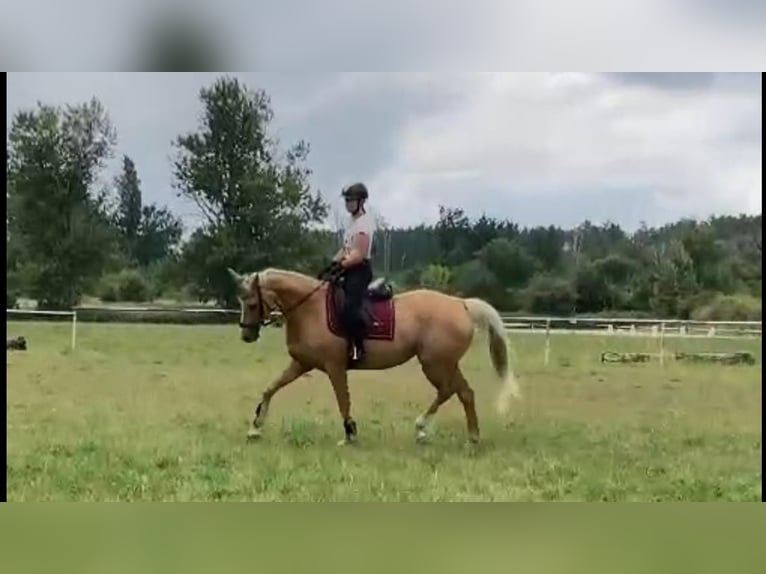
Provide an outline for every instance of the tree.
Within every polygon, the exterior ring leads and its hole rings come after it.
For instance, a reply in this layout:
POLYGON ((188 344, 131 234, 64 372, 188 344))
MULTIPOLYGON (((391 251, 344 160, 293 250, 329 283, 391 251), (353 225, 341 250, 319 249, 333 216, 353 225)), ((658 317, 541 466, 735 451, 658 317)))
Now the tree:
POLYGON ((696 291, 698 287, 695 276, 693 263, 681 240, 674 239, 655 250, 652 274, 653 284, 653 295, 651 301, 653 311, 659 315, 669 317, 679 316, 682 311, 684 300, 692 296, 696 291))
POLYGON ((455 270, 453 283, 455 289, 460 296, 467 297, 478 297, 483 298, 494 305, 504 307, 505 288, 500 283, 495 275, 486 266, 481 260, 472 260, 460 266, 455 270))
POLYGON ((525 286, 535 272, 535 262, 518 242, 502 238, 496 238, 485 245, 479 252, 479 258, 504 287, 520 287, 525 286))
POLYGON ((17 247, 28 294, 37 299, 39 306, 53 308, 70 307, 78 302, 83 292, 99 276, 112 249, 113 237, 108 224, 104 196, 94 194, 91 188, 106 159, 110 157, 117 136, 100 101, 93 99, 87 103, 60 108, 39 104, 36 109, 21 111, 14 116, 9 136, 8 191, 8 225, 17 247))
POLYGON ((541 271, 548 272, 556 271, 561 262, 563 253, 566 236, 564 231, 553 226, 547 228, 543 227, 536 227, 529 230, 525 233, 521 241, 527 250, 538 263, 538 267, 541 271))
POLYGON ((112 215, 112 220, 122 242, 124 253, 129 263, 145 268, 168 258, 181 240, 183 229, 181 221, 166 208, 159 207, 155 204, 143 205, 141 185, 135 164, 129 156, 123 156, 123 172, 115 178, 116 205, 112 215))
POLYGON ((526 289, 526 306, 532 313, 564 316, 572 314, 576 303, 576 293, 570 281, 563 278, 540 274, 535 276, 526 289))
POLYGON ((7 241, 6 250, 6 277, 7 299, 7 309, 11 309, 15 307, 18 299, 21 294, 21 282, 18 270, 20 264, 19 255, 19 247, 18 243, 13 236, 9 236, 7 241))
POLYGON ((576 270, 575 287, 577 294, 577 311, 582 312, 594 312, 624 308, 629 308, 634 291, 632 282, 637 271, 637 266, 633 261, 621 255, 610 255, 604 258, 593 261, 582 261, 576 270))
POLYGON ((182 222, 167 209, 152 204, 142 208, 140 224, 134 248, 133 254, 138 264, 144 267, 165 259, 171 256, 176 245, 180 242, 183 230, 182 222))
POLYGON ((470 233, 468 235, 469 247, 470 251, 474 253, 479 251, 486 245, 498 237, 500 233, 500 225, 497 220, 490 218, 483 214, 471 227, 470 233))
POLYGON ((612 291, 605 275, 601 273, 597 265, 590 261, 586 261, 577 266, 574 284, 576 295, 576 310, 579 312, 593 312, 612 308, 612 291))
POLYGON ((115 216, 115 223, 126 244, 127 252, 133 255, 139 233, 142 216, 142 196, 140 188, 140 183, 133 160, 125 154, 123 158, 123 172, 115 178, 115 187, 117 195, 117 206, 115 216))
POLYGON ((471 228, 469 220, 462 209, 439 206, 439 220, 435 229, 439 244, 441 263, 449 265, 458 265, 465 262, 470 258, 469 235, 471 228))
POLYGON ((174 163, 175 184, 180 194, 193 200, 206 218, 206 222, 193 236, 186 250, 190 279, 197 287, 201 297, 212 297, 221 303, 233 304, 236 300, 236 287, 231 284, 226 267, 252 271, 268 265, 279 265, 300 269, 316 258, 317 248, 307 234, 310 224, 322 221, 327 214, 327 206, 319 194, 312 194, 308 180, 311 171, 304 166, 310 147, 302 140, 283 153, 267 132, 273 115, 266 92, 250 90, 237 79, 223 77, 199 91, 204 113, 197 131, 179 136, 174 143, 178 153, 174 163))

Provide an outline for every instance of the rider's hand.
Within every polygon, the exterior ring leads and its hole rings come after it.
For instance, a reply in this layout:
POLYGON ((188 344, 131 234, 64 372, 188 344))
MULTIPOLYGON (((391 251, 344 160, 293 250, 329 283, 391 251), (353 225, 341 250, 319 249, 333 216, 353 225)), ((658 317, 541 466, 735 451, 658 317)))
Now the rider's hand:
POLYGON ((330 264, 321 271, 318 276, 318 279, 326 279, 332 277, 343 269, 339 262, 340 261, 333 260, 330 264))

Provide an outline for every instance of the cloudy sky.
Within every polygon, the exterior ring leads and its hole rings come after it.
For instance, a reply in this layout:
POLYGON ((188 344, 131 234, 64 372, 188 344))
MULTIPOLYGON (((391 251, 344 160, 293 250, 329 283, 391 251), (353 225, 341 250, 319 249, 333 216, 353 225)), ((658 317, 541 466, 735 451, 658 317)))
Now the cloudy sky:
MULTIPOLYGON (((758 74, 412 73, 396 72, 382 73, 236 73, 251 87, 265 89, 272 97, 275 112, 274 133, 287 144, 302 138, 311 143, 312 184, 335 202, 341 186, 356 179, 368 183, 375 209, 393 225, 408 225, 436 221, 439 204, 463 207, 472 217, 484 213, 530 225, 575 225, 585 219, 597 222, 611 220, 633 229, 642 221, 657 225, 683 216, 706 217, 713 213, 761 213, 762 85, 758 74)), ((217 74, 11 73, 8 78, 8 122, 19 109, 34 106, 37 101, 55 104, 81 102, 95 95, 105 104, 118 131, 118 154, 128 154, 136 161, 146 200, 169 205, 191 226, 200 220, 191 203, 176 197, 171 185, 171 141, 180 133, 194 129, 200 112, 198 90, 213 81, 217 74)), ((119 164, 116 158, 106 175, 109 179, 119 164)))

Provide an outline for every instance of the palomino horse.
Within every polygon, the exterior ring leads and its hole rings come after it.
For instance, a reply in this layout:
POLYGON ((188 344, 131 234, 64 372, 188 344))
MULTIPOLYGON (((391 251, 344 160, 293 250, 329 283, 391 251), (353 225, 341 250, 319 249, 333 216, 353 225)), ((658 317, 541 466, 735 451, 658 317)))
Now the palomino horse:
MULTIPOLYGON (((457 394, 464 408, 469 438, 474 443, 480 438, 473 391, 460 370, 459 362, 471 344, 475 326, 488 327, 490 357, 501 386, 497 401, 498 412, 505 413, 512 397, 520 397, 520 390, 509 364, 509 350, 501 317, 491 305, 477 298, 461 298, 430 290, 420 289, 392 296, 389 292, 376 292, 370 287, 365 306, 371 324, 367 331, 365 360, 354 369, 377 370, 396 367, 416 355, 426 377, 436 390, 435 400, 415 421, 416 439, 425 439, 427 422, 453 394, 457 394)), ((283 373, 266 388, 257 407, 247 438, 260 438, 271 400, 278 391, 303 375, 315 369, 325 372, 331 381, 343 422, 346 437, 339 444, 354 443, 358 429, 351 415, 350 398, 347 380, 347 342, 338 327, 340 287, 291 271, 271 269, 242 276, 229 268, 230 273, 239 286, 241 339, 248 343, 256 341, 271 312, 281 311, 285 322, 286 344, 291 361, 283 373)))

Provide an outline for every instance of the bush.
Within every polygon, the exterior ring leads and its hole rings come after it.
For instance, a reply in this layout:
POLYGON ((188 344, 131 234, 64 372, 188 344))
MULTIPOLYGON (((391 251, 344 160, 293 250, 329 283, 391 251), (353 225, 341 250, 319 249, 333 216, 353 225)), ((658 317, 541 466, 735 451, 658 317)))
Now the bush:
POLYGON ((21 292, 20 286, 21 280, 18 273, 14 271, 7 271, 6 278, 7 300, 7 305, 6 309, 11 309, 16 308, 21 292))
POLYGON ((526 304, 527 309, 533 313, 566 316, 571 315, 575 307, 577 294, 571 282, 565 279, 544 275, 538 275, 533 278, 525 292, 526 304))
POLYGON ((463 297, 480 297, 488 300, 499 291, 504 290, 493 273, 479 260, 471 260, 455 269, 453 277, 453 285, 458 294, 463 297))
POLYGON ((124 301, 135 302, 144 302, 151 299, 151 289, 149 283, 138 271, 131 270, 121 272, 120 283, 118 284, 120 299, 124 301))
POLYGON ((694 309, 691 314, 692 320, 705 321, 758 321, 762 320, 762 300, 748 295, 725 295, 719 294, 708 303, 694 309))
POLYGON ((693 319, 694 310, 699 310, 712 304, 716 301, 718 297, 723 296, 720 292, 708 290, 703 290, 680 301, 679 305, 678 314, 681 319, 693 319))
POLYGON ((403 272, 395 273, 391 273, 392 277, 398 277, 400 282, 408 288, 415 288, 420 287, 420 277, 424 268, 418 266, 407 269, 403 272))
POLYGON ((106 275, 102 279, 99 286, 97 295, 102 301, 107 302, 123 301, 130 302, 145 302, 152 299, 151 289, 149 283, 138 270, 124 270, 118 273, 106 275))
POLYGON ((104 276, 99 283, 96 294, 101 301, 106 302, 115 302, 119 300, 118 290, 114 276, 104 276))
POLYGON ((436 265, 428 265, 422 272, 419 278, 419 283, 422 287, 446 292, 448 290, 452 275, 450 269, 444 266, 436 265))
POLYGON ((175 324, 186 325, 215 324, 228 324, 236 326, 239 319, 238 314, 216 313, 189 313, 169 308, 146 311, 125 312, 111 310, 107 308, 79 308, 77 312, 77 322, 113 323, 175 324))

